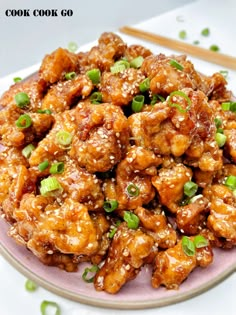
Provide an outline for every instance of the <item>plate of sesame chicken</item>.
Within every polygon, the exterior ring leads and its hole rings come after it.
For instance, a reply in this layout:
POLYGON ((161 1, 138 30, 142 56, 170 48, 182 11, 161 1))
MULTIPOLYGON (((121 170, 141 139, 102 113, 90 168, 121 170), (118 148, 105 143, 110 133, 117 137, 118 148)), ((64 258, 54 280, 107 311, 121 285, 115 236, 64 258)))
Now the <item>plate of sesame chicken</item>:
POLYGON ((37 72, 25 79, 16 78, 15 83, 0 97, 0 249, 4 256, 21 272, 53 292, 74 300, 97 306, 134 309, 158 306, 174 303, 189 298, 206 290, 221 281, 236 269, 236 150, 236 102, 231 91, 227 90, 227 80, 222 73, 204 74, 198 72, 189 58, 183 55, 154 54, 147 48, 138 44, 129 45, 116 33, 103 33, 95 46, 86 52, 74 52, 60 48, 45 56, 37 72))

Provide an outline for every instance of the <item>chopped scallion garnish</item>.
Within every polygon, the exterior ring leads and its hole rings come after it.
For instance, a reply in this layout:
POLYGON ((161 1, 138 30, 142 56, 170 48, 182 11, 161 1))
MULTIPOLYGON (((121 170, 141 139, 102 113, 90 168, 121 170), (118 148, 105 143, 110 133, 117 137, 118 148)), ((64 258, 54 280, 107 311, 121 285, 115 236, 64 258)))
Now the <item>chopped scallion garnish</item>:
POLYGON ((49 109, 41 110, 43 109, 39 109, 38 108, 37 113, 46 114, 52 114, 52 111, 49 109))
POLYGON ((209 28, 205 28, 201 31, 201 35, 206 37, 210 35, 210 31, 209 28))
POLYGON ((184 40, 184 38, 185 40, 187 36, 187 32, 185 30, 181 30, 179 33, 179 38, 184 40))
POLYGON ((35 146, 32 144, 28 144, 27 146, 23 148, 22 153, 23 156, 28 159, 31 155, 32 151, 35 150, 35 146))
POLYGON ((90 269, 89 267, 85 268, 85 269, 82 275, 82 279, 86 282, 88 283, 92 283, 94 281, 95 275, 99 270, 99 267, 97 265, 93 265, 90 269), (88 274, 91 274, 89 273, 93 273, 92 277, 88 278, 88 274))
POLYGON ((139 56, 131 60, 130 65, 130 67, 137 69, 141 67, 143 63, 144 59, 142 56, 139 56))
POLYGON ((91 94, 90 99, 91 103, 94 104, 100 104, 102 101, 102 93, 100 92, 95 92, 91 94))
POLYGON ((71 144, 73 136, 72 135, 72 134, 64 130, 62 130, 58 132, 57 131, 56 138, 57 143, 58 143, 63 146, 67 146, 71 144))
POLYGON ((141 82, 139 86, 140 91, 143 93, 147 91, 148 89, 149 91, 150 85, 150 80, 151 79, 147 78, 141 82))
POLYGON ((200 43, 200 41, 198 40, 196 40, 192 43, 195 45, 199 45, 200 43))
POLYGON ((230 102, 223 102, 221 105, 222 110, 226 111, 229 110, 230 110, 230 102))
POLYGON ((209 242, 208 241, 205 237, 201 235, 198 235, 194 237, 194 241, 193 241, 196 248, 201 248, 207 246, 208 246, 209 242))
POLYGON ((185 236, 183 236, 181 243, 182 241, 182 248, 184 252, 187 256, 194 256, 195 254, 195 247, 194 243, 189 237, 185 236))
POLYGON ((52 174, 59 174, 63 173, 64 169, 64 163, 62 162, 58 162, 53 164, 52 165, 50 168, 49 172, 52 174))
POLYGON ((25 289, 30 292, 34 292, 37 288, 38 287, 36 283, 34 281, 27 279, 25 283, 25 289))
POLYGON ((24 92, 20 92, 16 94, 15 97, 15 101, 17 106, 21 108, 24 108, 26 106, 30 103, 30 99, 28 95, 29 94, 27 94, 24 92))
POLYGON ((41 185, 40 190, 41 195, 45 196, 50 195, 51 191, 52 192, 58 191, 57 190, 62 192, 63 190, 63 189, 58 181, 55 177, 49 177, 47 178, 46 178, 41 181, 41 185))
POLYGON ((220 128, 218 127, 222 126, 222 122, 221 118, 216 117, 214 120, 216 127, 216 128, 220 128))
POLYGON ((227 177, 225 183, 225 185, 229 188, 234 191, 236 188, 236 176, 232 175, 231 175, 227 177))
POLYGON ((78 48, 78 47, 77 43, 73 42, 69 42, 68 46, 68 50, 71 52, 75 52, 78 48))
POLYGON ((175 60, 173 59, 172 58, 169 62, 171 66, 181 71, 185 68, 179 63, 175 60))
POLYGON ((124 221, 126 221, 128 228, 133 229, 137 229, 139 225, 139 217, 132 212, 128 211, 125 211, 124 214, 124 221))
POLYGON ((151 103, 149 104, 154 105, 158 102, 156 101, 160 100, 162 102, 166 101, 165 100, 165 98, 158 94, 155 94, 152 96, 151 103))
POLYGON ((225 80, 228 76, 228 73, 230 73, 226 70, 220 70, 219 73, 220 73, 224 76, 225 80))
POLYGON ((131 106, 133 111, 136 112, 140 112, 142 110, 144 103, 145 98, 144 97, 143 95, 137 95, 133 98, 132 103, 132 105, 131 106))
POLYGON ((49 163, 46 159, 45 161, 41 162, 38 166, 39 171, 41 171, 41 172, 45 170, 49 165, 49 163))
POLYGON ((110 69, 111 73, 115 74, 116 73, 122 72, 127 69, 130 68, 130 65, 128 61, 123 59, 121 60, 120 60, 114 63, 114 65, 110 67, 110 69))
POLYGON ((118 205, 118 201, 116 200, 107 200, 106 202, 105 200, 103 207, 105 211, 109 213, 112 212, 117 209, 118 205))
POLYGON ((189 181, 185 183, 184 186, 184 194, 189 197, 191 198, 192 197, 195 195, 198 189, 198 185, 195 183, 191 181, 189 181))
POLYGON ((128 195, 132 197, 136 197, 139 196, 140 191, 138 187, 139 186, 134 185, 136 184, 130 183, 127 188, 128 195))
POLYGON ((217 52, 220 50, 219 46, 215 45, 212 45, 208 48, 212 51, 217 52))
POLYGON ((29 115, 25 114, 24 114, 20 116, 15 123, 18 128, 22 129, 29 128, 31 126, 32 122, 31 117, 29 115))
POLYGON ((191 104, 191 100, 190 99, 184 92, 180 91, 173 91, 169 96, 167 100, 170 107, 176 107, 179 111, 179 112, 183 113, 187 112, 190 108, 191 104), (173 97, 180 97, 187 101, 188 106, 187 107, 185 110, 181 105, 177 103, 173 103, 172 100, 173 97))
POLYGON ((12 79, 14 80, 13 81, 16 83, 22 81, 22 78, 20 77, 16 77, 12 79))
POLYGON ((42 315, 60 315, 61 313, 60 307, 59 306, 56 302, 44 300, 41 304, 40 306, 41 314, 42 315), (53 309, 53 314, 52 312, 53 309))
POLYGON ((71 80, 75 78, 76 77, 76 73, 74 72, 70 72, 65 74, 65 79, 67 80, 71 80))
POLYGON ((223 147, 226 142, 227 138, 223 133, 219 132, 220 131, 222 130, 220 129, 218 129, 218 131, 215 136, 215 139, 219 147, 223 147))
POLYGON ((90 80, 91 80, 94 85, 95 83, 95 85, 100 83, 101 76, 101 72, 100 71, 98 68, 94 68, 96 69, 92 69, 86 72, 86 74, 90 80))

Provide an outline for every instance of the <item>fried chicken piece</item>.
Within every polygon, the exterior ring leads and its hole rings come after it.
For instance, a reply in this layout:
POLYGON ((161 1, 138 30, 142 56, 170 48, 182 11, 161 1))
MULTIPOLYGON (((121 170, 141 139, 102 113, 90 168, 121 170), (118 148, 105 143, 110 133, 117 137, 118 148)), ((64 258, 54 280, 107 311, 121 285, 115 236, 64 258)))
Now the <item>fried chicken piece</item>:
POLYGON ((236 129, 234 128, 235 129, 231 128, 233 129, 228 129, 224 130, 224 134, 226 137, 226 141, 225 148, 230 157, 235 164, 236 162, 236 129))
POLYGON ((104 264, 101 268, 97 273, 95 277, 94 285, 96 290, 101 291, 103 290, 109 293, 114 294, 118 292, 126 282, 135 278, 139 272, 144 260, 151 252, 154 242, 151 236, 149 236, 141 231, 140 229, 134 230, 127 228, 126 223, 122 223, 115 234, 108 252, 108 256, 106 259, 104 264))
POLYGON ((152 55, 152 52, 148 49, 145 47, 141 45, 135 45, 135 44, 127 47, 124 53, 124 57, 130 62, 134 59, 140 56, 144 58, 148 57, 148 56, 152 55))
POLYGON ((100 37, 98 41, 98 46, 94 46, 87 54, 86 57, 88 66, 90 69, 94 68, 98 68, 102 71, 109 71, 111 66, 115 63, 114 62, 123 56, 127 46, 120 37, 116 34, 109 32, 104 32, 100 37))
POLYGON ((80 97, 83 98, 89 96, 93 88, 93 85, 90 79, 85 75, 78 75, 77 77, 71 80, 60 82, 55 85, 52 85, 42 102, 42 107, 41 105, 42 110, 49 109, 54 113, 62 112, 70 108, 80 97))
POLYGON ((3 94, 0 99, 0 109, 4 108, 9 106, 16 105, 15 96, 17 93, 22 92, 26 93, 29 96, 30 102, 27 106, 27 109, 29 109, 33 111, 38 111, 36 110, 40 108, 42 99, 44 95, 46 89, 46 85, 44 81, 38 78, 38 74, 34 76, 29 78, 29 79, 18 82, 13 85, 4 93, 3 94))
POLYGON ((55 122, 52 128, 49 132, 46 137, 41 140, 36 148, 32 153, 29 159, 30 167, 37 166, 42 162, 46 160, 50 162, 59 157, 63 155, 70 149, 70 145, 62 145, 58 139, 58 132, 64 131, 68 133, 73 137, 77 129, 77 126, 75 122, 74 109, 65 111, 54 116, 55 122))
POLYGON ((182 200, 184 193, 184 184, 191 180, 192 174, 191 169, 180 163, 174 165, 170 168, 164 168, 164 167, 159 170, 157 176, 152 177, 152 183, 158 191, 161 204, 166 206, 172 213, 176 213, 178 209, 178 203, 182 200))
POLYGON ((206 219, 206 217, 209 211, 208 203, 209 203, 208 199, 202 196, 203 195, 199 195, 195 197, 193 201, 186 205, 178 208, 176 215, 176 221, 178 229, 184 234, 189 235, 195 235, 199 233, 205 226, 204 226, 206 219))
POLYGON ((101 82, 99 86, 99 90, 102 94, 103 102, 112 103, 116 105, 121 106, 128 105, 132 100, 134 96, 140 92, 139 87, 140 84, 145 78, 141 70, 139 70, 132 68, 130 68, 118 73, 104 72, 102 75, 101 82))
POLYGON ((197 248, 193 256, 189 256, 184 253, 182 246, 182 239, 178 244, 173 247, 166 250, 158 253, 155 259, 153 272, 152 279, 152 286, 157 289, 160 285, 164 285, 168 289, 178 289, 180 284, 182 283, 197 266, 206 267, 213 262, 213 253, 211 248, 209 245, 201 248, 197 248))
POLYGON ((64 164, 64 169, 63 173, 54 175, 57 179, 63 189, 63 194, 75 201, 79 202, 87 206, 88 210, 92 211, 102 209, 104 201, 104 197, 101 188, 101 184, 95 174, 88 173, 85 169, 80 167, 76 165, 75 161, 67 159, 67 160, 64 164))
POLYGON ((46 55, 43 60, 39 71, 40 78, 42 78, 49 85, 63 79, 65 74, 69 72, 75 72, 78 68, 78 60, 76 54, 75 54, 71 52, 66 49, 60 48, 58 48, 50 54, 46 55))
POLYGON ((104 193, 107 199, 113 199, 117 200, 119 205, 117 209, 134 209, 144 204, 148 204, 155 196, 155 191, 152 185, 151 180, 151 176, 156 175, 156 167, 161 164, 162 160, 158 157, 151 151, 140 147, 132 147, 127 153, 126 157, 118 164, 116 172, 116 178, 106 181, 104 185, 104 193), (138 193, 133 194, 128 192, 127 189, 131 184, 138 188, 137 189, 138 193))
POLYGON ((159 247, 164 249, 172 247, 176 244, 177 237, 176 232, 167 220, 167 219, 163 212, 161 213, 156 213, 155 211, 151 211, 146 209, 142 207, 139 207, 133 211, 139 217, 141 225, 142 225, 148 235, 152 236, 155 242, 155 245, 159 247))
POLYGON ((223 99, 223 100, 228 97, 230 96, 230 95, 226 88, 227 82, 223 75, 221 73, 217 72, 218 73, 215 73, 211 76, 207 77, 203 77, 204 81, 207 86, 207 91, 205 92, 209 99, 217 99, 215 100, 223 99))
POLYGON ((121 108, 111 104, 106 104, 96 105, 84 103, 79 103, 76 109, 75 116, 75 122, 77 126, 77 130, 72 143, 71 149, 69 153, 71 157, 77 161, 79 166, 84 167, 91 173, 98 172, 106 172, 115 166, 122 158, 126 152, 126 148, 129 142, 129 132, 127 119, 121 109, 121 108))
POLYGON ((198 73, 194 68, 193 64, 188 60, 187 61, 186 56, 174 56, 168 57, 162 54, 157 55, 152 55, 146 58, 145 59, 141 67, 141 69, 145 76, 150 78, 150 89, 153 94, 159 94, 165 96, 169 95, 172 91, 181 90, 185 88, 191 88, 194 90, 202 90, 203 92, 206 90, 206 86, 200 75, 198 73), (175 67, 170 64, 170 62, 172 59, 176 60, 183 68, 183 70, 179 70, 175 67))
POLYGON ((231 247, 236 245, 236 199, 232 191, 228 187, 224 185, 218 184, 206 187, 203 191, 203 195, 210 201, 209 209, 210 207, 210 214, 207 219, 207 227, 214 233, 217 238, 223 238, 226 242, 225 247, 231 247))

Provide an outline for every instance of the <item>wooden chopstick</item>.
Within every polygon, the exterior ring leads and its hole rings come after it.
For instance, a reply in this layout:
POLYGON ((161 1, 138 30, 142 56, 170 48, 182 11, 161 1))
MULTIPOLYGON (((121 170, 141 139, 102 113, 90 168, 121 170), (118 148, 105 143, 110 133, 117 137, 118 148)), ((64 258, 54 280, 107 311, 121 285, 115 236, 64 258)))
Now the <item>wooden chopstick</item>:
POLYGON ((236 70, 236 59, 235 57, 216 52, 180 41, 162 36, 156 34, 141 30, 128 26, 124 26, 119 29, 120 32, 137 38, 146 40, 171 49, 177 51, 187 54, 191 55, 200 59, 213 63, 223 66, 227 68, 236 70))

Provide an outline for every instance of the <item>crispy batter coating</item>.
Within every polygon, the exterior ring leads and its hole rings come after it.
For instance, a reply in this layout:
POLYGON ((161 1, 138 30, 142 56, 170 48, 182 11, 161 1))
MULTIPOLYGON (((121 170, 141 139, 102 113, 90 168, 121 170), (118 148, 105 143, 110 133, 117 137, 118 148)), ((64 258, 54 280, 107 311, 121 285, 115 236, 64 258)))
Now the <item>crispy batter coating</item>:
POLYGON ((190 180, 192 176, 192 172, 190 168, 187 167, 182 164, 177 164, 169 168, 161 168, 156 176, 152 177, 152 183, 158 191, 160 199, 161 204, 165 205, 171 212, 176 213, 178 209, 179 202, 182 200, 184 193, 184 184, 190 180))
POLYGON ((154 198, 155 194, 155 190, 151 183, 151 176, 156 175, 156 166, 160 165, 161 159, 155 156, 153 152, 149 150, 145 149, 141 147, 132 147, 127 153, 126 157, 118 164, 116 172, 116 176, 115 180, 112 179, 105 182, 104 187, 104 192, 107 199, 113 199, 117 200, 119 205, 118 208, 121 209, 134 209, 138 207, 148 203, 154 198), (137 195, 133 195, 128 193, 127 189, 130 184, 135 185, 139 191, 137 195))
POLYGON ((77 160, 79 166, 84 167, 91 173, 98 172, 106 172, 117 164, 125 154, 128 143, 129 133, 127 119, 120 108, 111 104, 103 104, 94 106, 93 104, 81 103, 76 107, 75 118, 75 123, 77 126, 77 130, 73 140, 70 152, 70 156, 76 160, 77 160))
POLYGON ((109 293, 113 294, 117 293, 126 282, 131 280, 135 278, 139 272, 145 258, 149 255, 154 244, 153 238, 144 233, 140 229, 134 230, 127 228, 126 222, 120 225, 114 237, 109 250, 108 255, 102 268, 97 272, 94 283, 95 289, 99 291, 103 290, 109 293))
POLYGON ((214 233, 216 237, 225 239, 226 243, 227 243, 227 247, 231 247, 236 245, 236 200, 235 196, 231 190, 227 187, 223 185, 212 185, 204 189, 203 194, 211 201, 209 206, 210 210, 210 214, 207 219, 207 225, 210 230, 214 233))
POLYGON ((152 286, 157 289, 160 285, 164 285, 168 289, 178 289, 180 285, 189 275, 197 266, 206 267, 212 263, 213 257, 213 253, 210 246, 207 246, 197 249, 193 256, 189 256, 184 253, 182 246, 182 241, 179 241, 177 245, 164 251, 158 253, 155 260, 154 264, 154 268, 152 278, 152 286))

